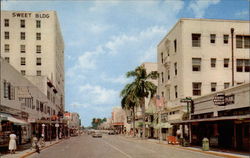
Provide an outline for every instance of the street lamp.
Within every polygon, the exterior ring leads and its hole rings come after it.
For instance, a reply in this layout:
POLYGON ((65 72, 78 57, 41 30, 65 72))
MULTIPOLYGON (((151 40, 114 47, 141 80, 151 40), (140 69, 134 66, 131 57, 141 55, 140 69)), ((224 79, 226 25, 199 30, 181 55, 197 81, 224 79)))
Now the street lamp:
POLYGON ((44 137, 44 134, 45 124, 42 124, 42 137, 44 137))
POLYGON ((58 130, 59 124, 57 123, 55 124, 56 130, 56 141, 58 141, 58 130))

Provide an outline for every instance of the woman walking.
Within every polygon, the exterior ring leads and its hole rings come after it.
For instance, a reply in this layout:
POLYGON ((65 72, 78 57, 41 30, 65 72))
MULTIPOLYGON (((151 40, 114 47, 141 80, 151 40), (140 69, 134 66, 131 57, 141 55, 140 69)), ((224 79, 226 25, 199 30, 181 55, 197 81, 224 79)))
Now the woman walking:
POLYGON ((10 135, 9 148, 11 154, 15 154, 16 146, 16 136, 13 131, 10 135))

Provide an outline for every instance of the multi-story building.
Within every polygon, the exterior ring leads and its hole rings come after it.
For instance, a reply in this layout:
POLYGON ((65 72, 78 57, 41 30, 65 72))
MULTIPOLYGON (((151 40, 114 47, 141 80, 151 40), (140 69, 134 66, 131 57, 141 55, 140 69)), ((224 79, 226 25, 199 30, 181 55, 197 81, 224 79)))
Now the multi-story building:
POLYGON ((196 98, 216 91, 225 89, 231 86, 249 82, 250 62, 250 56, 249 52, 250 44, 250 25, 249 21, 231 20, 199 19, 180 19, 176 24, 161 41, 158 45, 157 50, 157 54, 158 72, 160 76, 158 80, 158 94, 162 95, 165 99, 165 112, 168 117, 168 121, 171 122, 182 120, 183 114, 187 112, 187 103, 181 103, 180 100, 187 97, 196 98))
POLYGON ((55 107, 53 107, 56 111, 57 114, 59 111, 63 112, 64 108, 64 45, 63 38, 61 32, 57 15, 55 11, 30 12, 28 11, 1 11, 1 57, 11 64, 18 71, 40 89, 47 97, 47 98, 53 102, 55 107))
POLYGON ((124 129, 125 122, 127 122, 126 117, 125 111, 120 107, 114 107, 112 110, 112 123, 113 129, 115 129, 117 133, 122 133, 124 129))

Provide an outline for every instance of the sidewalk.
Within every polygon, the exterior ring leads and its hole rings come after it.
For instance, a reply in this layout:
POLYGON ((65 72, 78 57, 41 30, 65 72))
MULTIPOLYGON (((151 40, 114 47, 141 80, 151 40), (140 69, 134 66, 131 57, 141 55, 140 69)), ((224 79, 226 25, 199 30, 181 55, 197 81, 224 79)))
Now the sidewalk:
MULTIPOLYGON (((27 148, 29 149, 20 150, 15 152, 15 154, 9 154, 1 155, 0 153, 0 158, 24 158, 36 152, 35 149, 27 148)), ((41 148, 40 151, 41 151, 51 146, 59 143, 63 141, 64 140, 66 139, 59 139, 58 141, 54 140, 50 142, 51 141, 46 141, 45 143, 45 147, 41 148)))
POLYGON ((178 145, 173 145, 169 144, 165 141, 160 141, 156 139, 150 139, 142 140, 141 138, 129 136, 126 135, 125 137, 123 134, 123 137, 134 140, 146 141, 147 142, 155 143, 168 146, 169 147, 170 147, 182 150, 187 150, 195 152, 199 152, 214 155, 229 158, 250 158, 250 157, 249 153, 239 152, 235 152, 227 150, 213 149, 208 150, 210 151, 203 151, 201 147, 185 147, 178 145))

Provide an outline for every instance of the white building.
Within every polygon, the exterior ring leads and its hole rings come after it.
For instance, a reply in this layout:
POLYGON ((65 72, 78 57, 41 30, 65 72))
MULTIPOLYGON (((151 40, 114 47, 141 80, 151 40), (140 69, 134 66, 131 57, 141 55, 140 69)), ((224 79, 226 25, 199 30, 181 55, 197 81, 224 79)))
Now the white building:
POLYGON ((30 139, 33 132, 41 132, 38 127, 35 123, 44 118, 48 118, 51 116, 56 114, 56 110, 54 105, 52 101, 48 100, 46 96, 40 89, 19 73, 16 69, 1 58, 0 59, 0 119, 0 132, 2 133, 0 141, 0 146, 8 143, 9 139, 8 133, 10 129, 13 129, 19 137, 18 143, 23 143, 30 139), (7 138, 7 142, 3 141, 7 138))
POLYGON ((205 95, 209 93, 227 88, 231 86, 233 81, 235 85, 249 82, 250 62, 249 52, 250 44, 250 25, 249 21, 231 20, 199 19, 180 19, 176 24, 162 40, 158 45, 157 50, 157 54, 158 72, 160 76, 158 80, 158 94, 164 96, 166 102, 165 104, 166 112, 169 122, 174 122, 182 119, 183 113, 187 111, 186 103, 181 103, 180 99, 188 97, 194 98, 205 95), (232 76, 232 43, 231 28, 234 28, 233 41, 234 60, 233 77, 232 76))
POLYGON ((27 11, 1 11, 1 57, 11 64, 14 68, 27 78, 43 92, 47 97, 50 100, 56 105, 53 108, 56 110, 56 114, 59 111, 63 112, 64 108, 64 44, 56 12, 54 11, 31 12, 27 11))

